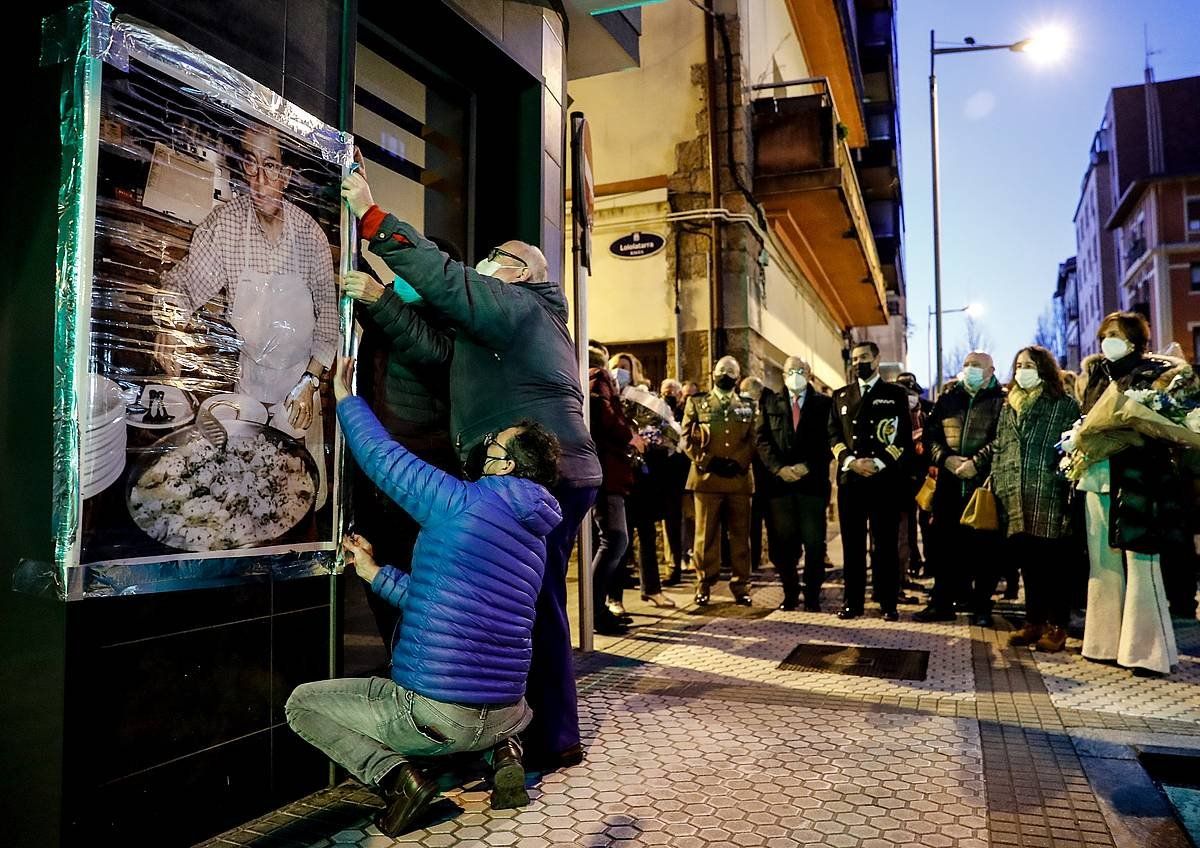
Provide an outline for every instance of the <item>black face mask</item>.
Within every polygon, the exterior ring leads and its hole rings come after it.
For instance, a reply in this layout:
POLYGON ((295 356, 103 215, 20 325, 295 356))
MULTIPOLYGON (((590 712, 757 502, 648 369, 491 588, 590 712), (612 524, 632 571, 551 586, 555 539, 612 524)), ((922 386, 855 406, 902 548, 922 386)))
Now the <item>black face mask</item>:
POLYGON ((473 447, 469 452, 463 467, 464 474, 467 480, 472 481, 479 481, 483 475, 483 467, 486 457, 486 444, 482 441, 473 447))
POLYGON ((874 373, 875 369, 874 365, 871 363, 858 363, 855 367, 856 373, 859 379, 865 381, 869 380, 874 373))
POLYGON ((715 380, 715 385, 723 391, 731 391, 737 384, 737 378, 727 375, 720 375, 715 380))
POLYGON ((667 396, 665 399, 665 403, 667 404, 673 415, 677 418, 680 410, 680 402, 673 396, 667 396))

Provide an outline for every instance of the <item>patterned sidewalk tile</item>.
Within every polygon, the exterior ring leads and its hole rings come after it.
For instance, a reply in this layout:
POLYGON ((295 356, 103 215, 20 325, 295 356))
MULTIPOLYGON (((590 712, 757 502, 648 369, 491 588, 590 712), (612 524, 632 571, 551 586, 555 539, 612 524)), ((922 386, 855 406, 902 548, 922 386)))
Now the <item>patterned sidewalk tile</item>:
POLYGON ((1168 720, 1200 724, 1200 622, 1186 623, 1176 622, 1176 637, 1181 656, 1178 668, 1165 678, 1135 678, 1129 670, 1110 665, 1086 661, 1079 653, 1080 642, 1071 639, 1067 651, 1056 654, 1035 653, 1038 668, 1055 707, 1062 710, 1088 711, 1154 720, 1168 720))

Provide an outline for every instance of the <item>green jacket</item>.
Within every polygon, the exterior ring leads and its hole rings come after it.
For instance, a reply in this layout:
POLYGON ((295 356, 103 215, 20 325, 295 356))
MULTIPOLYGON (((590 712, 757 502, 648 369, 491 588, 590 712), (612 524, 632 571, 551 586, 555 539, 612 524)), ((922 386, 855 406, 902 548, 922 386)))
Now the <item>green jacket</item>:
POLYGON ((686 485, 688 490, 703 493, 732 493, 748 495, 754 493, 754 479, 750 472, 752 460, 756 454, 757 417, 754 404, 731 391, 724 400, 716 391, 688 398, 681 426, 683 451, 694 462, 686 485))
POLYGON ((1010 403, 1005 403, 1000 415, 992 461, 992 485, 1000 510, 1002 524, 1008 537, 1022 532, 1040 538, 1055 539, 1067 534, 1069 522, 1068 498, 1069 482, 1057 471, 1060 458, 1055 446, 1064 431, 1070 429, 1081 413, 1078 404, 1070 397, 1050 398, 1042 393, 1026 410, 1020 420, 1010 403))
POLYGON ((424 306, 407 306, 389 285, 378 300, 359 308, 356 316, 366 331, 359 352, 359 385, 371 379, 370 394, 373 409, 390 435, 425 460, 443 467, 447 453, 455 461, 451 452, 449 402, 449 364, 453 343, 453 334, 437 328, 424 306))
POLYGON ((580 487, 600 485, 602 477, 596 450, 584 421, 583 404, 575 348, 567 326, 568 307, 559 283, 550 282, 507 284, 450 259, 412 227, 388 213, 370 240, 370 249, 421 295, 426 305, 455 330, 452 351, 437 342, 427 323, 418 316, 408 319, 405 332, 413 342, 412 353, 427 353, 435 361, 450 362, 450 434, 462 463, 485 436, 527 418, 540 423, 556 435, 562 450, 559 472, 563 485, 580 487))

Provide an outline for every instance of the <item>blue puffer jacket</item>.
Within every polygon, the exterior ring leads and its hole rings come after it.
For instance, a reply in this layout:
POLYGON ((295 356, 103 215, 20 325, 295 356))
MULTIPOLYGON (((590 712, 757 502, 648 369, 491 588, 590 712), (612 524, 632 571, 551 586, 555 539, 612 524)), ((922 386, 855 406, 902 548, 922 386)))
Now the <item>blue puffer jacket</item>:
POLYGON ((382 567, 371 589, 402 611, 399 635, 392 646, 392 678, 397 684, 434 700, 467 704, 512 704, 523 698, 532 654, 531 630, 546 559, 545 536, 562 520, 558 504, 545 488, 527 479, 508 476, 488 476, 475 483, 464 482, 423 461, 390 438, 363 398, 349 397, 338 403, 337 413, 349 447, 363 472, 421 526, 413 554, 411 576, 389 566, 382 567))

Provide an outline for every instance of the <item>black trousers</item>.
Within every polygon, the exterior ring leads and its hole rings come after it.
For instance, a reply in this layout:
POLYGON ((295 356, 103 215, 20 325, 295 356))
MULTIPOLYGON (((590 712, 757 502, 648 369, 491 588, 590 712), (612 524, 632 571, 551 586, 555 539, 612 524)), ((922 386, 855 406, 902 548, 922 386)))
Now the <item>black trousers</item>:
POLYGON ((773 528, 770 544, 771 559, 782 580, 786 600, 799 600, 801 590, 798 563, 802 552, 804 557, 803 584, 804 601, 808 604, 819 604, 822 587, 826 574, 826 514, 828 499, 822 496, 798 493, 790 493, 770 498, 768 502, 768 515, 773 528))
POLYGON ((865 604, 867 542, 869 533, 872 551, 872 586, 884 612, 895 612, 899 589, 898 579, 899 535, 900 514, 903 507, 903 492, 893 481, 851 477, 843 481, 838 490, 838 504, 844 563, 845 607, 860 612, 865 604))
POLYGON ((1036 624, 1048 624, 1065 628, 1069 624, 1070 596, 1069 579, 1071 575, 1070 563, 1067 558, 1067 543, 1061 539, 1046 539, 1024 534, 1017 534, 1008 538, 1004 554, 1010 562, 1018 564, 1024 579, 1027 621, 1036 624))
POLYGON ((941 611, 952 611, 955 603, 970 605, 974 615, 990 615, 993 608, 992 596, 998 584, 1004 547, 999 532, 977 531, 960 524, 961 509, 935 513, 932 528, 933 556, 927 559, 933 566, 935 582, 931 596, 931 605, 941 611))

